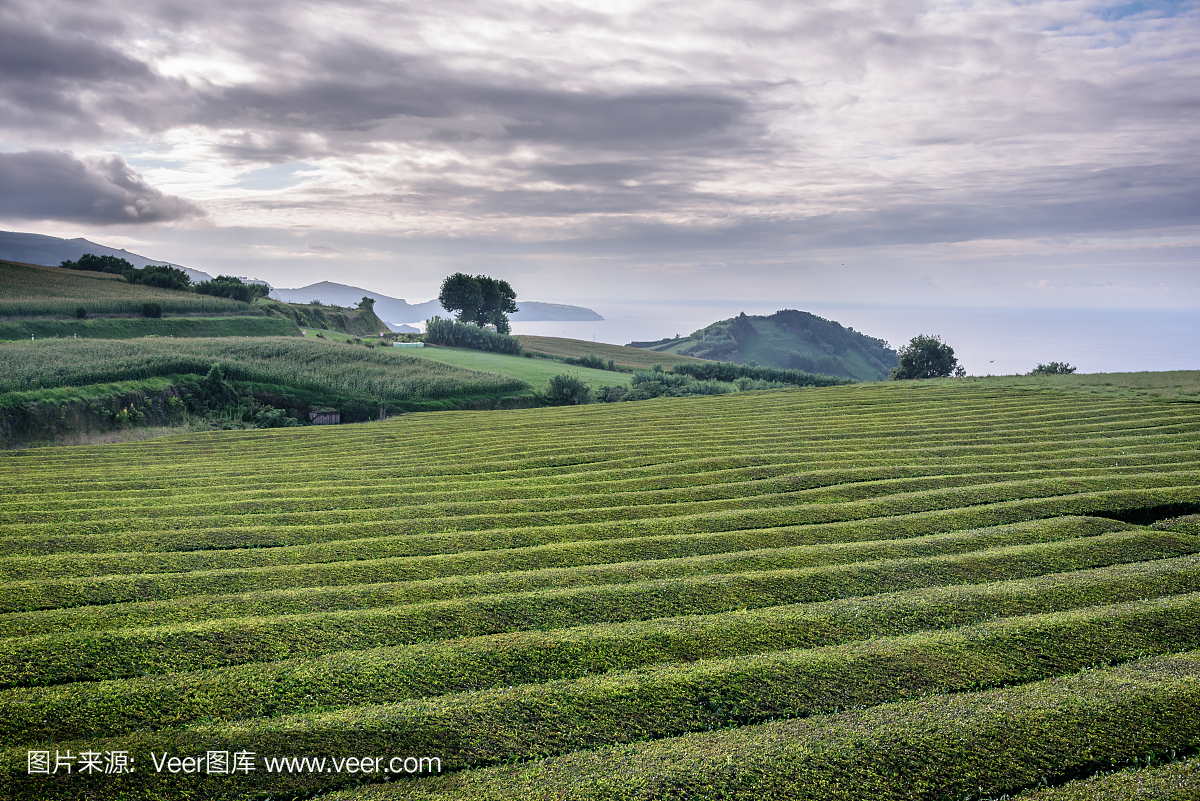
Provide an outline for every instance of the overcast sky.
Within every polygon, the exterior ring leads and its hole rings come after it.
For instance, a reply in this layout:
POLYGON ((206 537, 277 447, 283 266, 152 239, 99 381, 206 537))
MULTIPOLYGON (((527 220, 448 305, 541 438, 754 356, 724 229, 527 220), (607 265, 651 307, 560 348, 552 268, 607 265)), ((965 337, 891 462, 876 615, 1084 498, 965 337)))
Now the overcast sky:
POLYGON ((759 298, 802 309, 805 300, 990 305, 1200 308, 1200 2, 978 2, 639 2, 297 2, 202 0, 130 4, 113 0, 0 2, 0 228, 88 239, 208 271, 260 277, 282 287, 332 279, 419 301, 431 297, 449 271, 483 272, 506 278, 527 298, 564 301, 612 298, 759 298))

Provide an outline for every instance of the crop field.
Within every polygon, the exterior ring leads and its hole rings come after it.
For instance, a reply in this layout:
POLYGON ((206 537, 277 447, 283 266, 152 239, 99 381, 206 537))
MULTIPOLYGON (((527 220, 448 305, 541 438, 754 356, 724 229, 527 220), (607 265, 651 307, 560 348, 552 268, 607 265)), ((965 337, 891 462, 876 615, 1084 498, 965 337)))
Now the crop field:
POLYGON ((1194 755, 1200 737, 1200 403, 1008 379, 809 388, 578 407, 413 414, 367 425, 195 434, 99 447, 25 449, 0 455, 0 798, 29 800, 310 798, 363 799, 980 799, 1029 792, 1034 799, 1197 798, 1200 783, 1194 755))
POLYGON ((385 399, 398 398, 434 398, 482 392, 520 392, 529 388, 520 381, 507 377, 470 372, 415 357, 390 348, 372 348, 297 337, 265 337, 244 339, 225 338, 109 340, 59 340, 11 342, 0 345, 0 394, 136 380, 183 374, 204 375, 217 363, 228 379, 271 383, 385 399))
POLYGON ((551 377, 561 374, 568 374, 579 378, 592 388, 602 385, 629 387, 631 376, 625 373, 566 365, 556 361, 472 350, 462 348, 428 347, 404 351, 417 357, 475 371, 506 375, 518 380, 524 381, 540 389, 545 389, 551 377))
POLYGON ((0 320, 0 340, 23 340, 52 338, 125 339, 152 337, 226 337, 299 336, 299 330, 288 320, 277 317, 258 317, 246 315, 212 317, 191 316, 150 319, 140 317, 76 319, 30 319, 15 321, 0 320))
POLYGON ((169 315, 263 315, 263 310, 246 303, 220 298, 126 283, 119 276, 71 270, 55 267, 0 262, 0 318, 74 318, 78 309, 82 307, 89 316, 141 316, 143 303, 152 302, 159 304, 163 313, 169 315))

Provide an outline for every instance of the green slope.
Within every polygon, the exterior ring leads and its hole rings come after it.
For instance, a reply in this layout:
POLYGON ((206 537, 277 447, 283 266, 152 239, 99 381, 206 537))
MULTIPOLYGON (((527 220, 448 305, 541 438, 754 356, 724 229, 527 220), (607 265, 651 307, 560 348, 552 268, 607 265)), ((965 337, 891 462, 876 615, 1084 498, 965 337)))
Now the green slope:
POLYGON ((469 370, 509 376, 527 382, 540 389, 544 389, 553 375, 568 374, 578 377, 593 388, 601 385, 614 386, 630 386, 631 374, 566 365, 552 360, 498 354, 466 349, 441 347, 427 347, 418 349, 403 349, 403 353, 420 357, 469 370))
POLYGON ((649 369, 655 364, 660 364, 668 370, 676 362, 694 362, 702 360, 687 356, 682 356, 671 353, 653 353, 640 348, 566 338, 526 335, 516 335, 524 350, 539 355, 543 354, 555 358, 585 358, 593 355, 605 362, 612 361, 618 367, 645 370, 649 369))
POLYGON ((78 310, 82 308, 87 316, 141 317, 143 303, 157 303, 164 315, 241 315, 264 316, 264 311, 252 305, 228 299, 126 283, 122 276, 0 261, 0 319, 61 318, 75 319, 78 310))
POLYGON ((758 365, 845 377, 865 381, 884 380, 897 362, 897 354, 886 342, 809 313, 793 310, 782 310, 770 316, 740 316, 714 323, 685 337, 649 342, 630 342, 631 347, 714 360, 758 365))

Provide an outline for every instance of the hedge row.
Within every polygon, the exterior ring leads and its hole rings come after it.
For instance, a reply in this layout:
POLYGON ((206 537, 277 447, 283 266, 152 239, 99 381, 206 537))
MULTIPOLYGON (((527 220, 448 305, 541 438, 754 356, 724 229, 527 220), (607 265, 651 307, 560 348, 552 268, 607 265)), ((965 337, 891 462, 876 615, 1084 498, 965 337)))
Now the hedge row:
MULTIPOLYGON (((816 650, 789 651, 530 686, 519 686, 376 707, 355 707, 335 712, 130 735, 103 741, 102 750, 196 754, 220 742, 222 749, 333 758, 346 754, 422 754, 439 756, 443 770, 455 771, 522 758, 748 724, 781 717, 807 717, 933 694, 1031 682, 1088 667, 1100 658, 1113 663, 1200 646, 1200 596, 1189 596, 1005 621, 971 629, 887 638, 816 650)), ((121 777, 77 778, 69 790, 145 796, 173 784, 212 799, 251 792, 298 792, 320 790, 346 779, 322 773, 285 777, 264 772, 246 775, 233 789, 224 777, 165 780, 147 770, 121 777)), ((0 768, 20 799, 44 788, 43 777, 23 777, 25 752, 8 750, 0 768)), ((1182 707, 1200 712, 1200 681, 1183 693, 1182 707)), ((1193 654, 1185 669, 1200 677, 1200 655, 1193 654)), ((1192 722, 1190 729, 1200 736, 1200 722, 1192 722)))
MULTIPOLYGON (((557 458, 551 466, 516 469, 501 462, 450 462, 464 467, 454 471, 437 464, 425 467, 426 472, 413 477, 411 467, 402 474, 387 462, 370 471, 340 467, 315 471, 310 462, 292 483, 299 487, 312 482, 314 473, 322 479, 316 485, 344 487, 385 480, 415 478, 426 488, 440 477, 443 483, 464 488, 483 487, 516 483, 573 484, 581 480, 603 484, 606 480, 667 479, 715 470, 781 464, 824 470, 847 464, 855 468, 923 466, 954 470, 967 466, 992 464, 1005 469, 1017 465, 1058 464, 1110 467, 1136 463, 1184 448, 1194 457, 1194 436, 1108 439, 1100 449, 1096 443, 1075 445, 1059 441, 1038 449, 1025 444, 997 454, 968 453, 960 456, 928 445, 916 451, 890 451, 881 446, 865 451, 845 449, 843 454, 833 445, 815 451, 796 451, 794 442, 779 452, 761 448, 755 457, 738 456, 725 447, 726 456, 703 456, 700 449, 677 449, 648 456, 611 460, 612 447, 594 456, 577 451, 568 458, 557 458)), ((80 498, 104 497, 114 492, 162 492, 161 487, 226 492, 236 489, 278 489, 280 465, 287 465, 277 454, 227 454, 220 474, 206 477, 192 473, 166 481, 160 474, 151 479, 127 479, 112 481, 94 471, 90 482, 66 482, 62 466, 55 475, 39 475, 36 470, 21 471, 28 482, 11 488, 15 498, 22 486, 41 487, 48 484, 81 493, 80 498), (242 469, 229 469, 229 463, 239 464, 242 469), (240 480, 231 485, 231 472, 240 480), (104 488, 108 491, 97 494, 96 488, 104 488)), ((174 449, 147 455, 151 460, 178 458, 174 449)), ((127 476, 141 465, 122 465, 115 475, 127 476)), ((325 453, 306 453, 299 457, 308 461, 329 458, 325 453)), ((365 441, 359 449, 371 447, 365 441)))
MULTIPOLYGON (((600 543, 590 550, 560 547, 521 554, 500 550, 484 552, 469 561, 458 555, 331 564, 229 574, 161 574, 120 585, 113 581, 51 585, 52 590, 109 590, 110 594, 45 598, 46 584, 30 583, 5 593, 9 608, 34 600, 28 595, 40 592, 42 611, 0 616, 0 638, 71 631, 139 627, 244 616, 268 616, 378 607, 480 595, 533 591, 538 589, 627 583, 683 577, 837 565, 972 552, 996 547, 1058 541, 1134 529, 1132 525, 1094 518, 1061 518, 1012 526, 903 539, 828 545, 807 545, 655 559, 639 540, 600 543), (295 587, 297 576, 321 586, 295 587), (561 565, 567 556, 574 556, 583 564, 561 565), (178 596, 183 585, 197 595, 178 596), (558 565, 545 565, 548 556, 560 560, 558 565), (125 589, 125 598, 110 592, 116 589, 125 589), (273 580, 283 589, 270 590, 273 580)), ((667 546, 686 544, 670 539, 667 546)))
MULTIPOLYGON (((630 503, 638 498, 591 496, 574 507, 551 498, 540 501, 442 504, 422 509, 361 509, 275 514, 208 516, 186 519, 164 517, 95 523, 109 533, 86 537, 93 551, 105 549, 105 542, 127 544, 134 536, 143 542, 155 532, 168 531, 152 539, 167 545, 200 532, 242 531, 267 528, 282 532, 326 530, 340 526, 386 531, 390 535, 417 535, 431 533, 614 522, 635 523, 705 515, 753 515, 752 527, 827 523, 1110 490, 1117 484, 1122 491, 1200 486, 1200 471, 1178 471, 1170 473, 1035 479, 974 484, 969 477, 943 477, 946 487, 889 493, 888 481, 863 485, 856 489, 841 487, 710 500, 660 501, 651 496, 643 503, 630 503), (855 499, 853 494, 866 494, 864 499, 855 499)), ((80 535, 52 536, 63 524, 22 524, 8 527, 8 535, 0 539, 6 552, 23 552, 31 541, 60 552, 69 541, 80 542, 80 535)))
POLYGON ((1194 653, 1143 660, 1110 670, 1092 670, 1022 686, 884 705, 861 712, 781 722, 581 752, 538 762, 360 788, 331 796, 338 801, 416 798, 467 801, 506 798, 572 800, 718 797, 732 801, 798 797, 815 801, 915 801, 973 798, 1010 793, 1062 775, 1131 761, 1148 753, 1170 751, 1200 742, 1200 654, 1194 653))
POLYGON ((944 465, 903 465, 796 472, 795 462, 724 470, 601 481, 556 482, 504 481, 462 488, 442 481, 433 492, 430 484, 397 487, 372 483, 327 482, 316 486, 281 486, 268 489, 186 492, 155 491, 149 496, 107 493, 78 493, 51 498, 51 493, 31 499, 0 504, 0 518, 5 526, 26 523, 94 523, 114 518, 154 517, 159 510, 180 521, 209 514, 265 514, 328 510, 332 502, 341 510, 411 507, 467 501, 522 501, 554 497, 568 503, 600 493, 608 496, 642 498, 655 491, 691 491, 697 500, 743 493, 795 492, 823 488, 834 492, 847 484, 853 491, 879 482, 911 480, 914 487, 945 477, 962 476, 976 484, 978 474, 991 474, 995 480, 1026 480, 1040 477, 1170 472, 1200 469, 1200 459, 1194 450, 1163 453, 1132 459, 1122 455, 1122 466, 1062 465, 1057 461, 1029 463, 944 465))
POLYGON ((784 649, 817 647, 871 637, 969 625, 1001 618, 1200 592, 1200 557, 1191 556, 1009 581, 930 588, 824 602, 541 631, 525 631, 362 651, 339 651, 323 656, 108 681, 0 691, 0 738, 10 743, 32 742, 44 737, 62 740, 181 725, 196 720, 232 720, 468 691, 578 677, 666 662, 687 662, 784 649))
MULTIPOLYGON (((1116 421, 1105 430, 1089 432, 1050 430, 1030 436, 1025 428, 985 439, 967 423, 961 432, 937 426, 905 430, 905 435, 871 438, 864 435, 865 420, 858 419, 859 428, 851 432, 787 431, 787 426, 777 426, 771 432, 740 429, 736 420, 705 420, 704 440, 684 447, 668 439, 669 445, 659 446, 629 432, 644 421, 648 430, 672 427, 668 422, 619 418, 628 426, 616 431, 572 432, 562 444, 540 437, 519 455, 515 455, 503 429, 474 442, 496 443, 483 450, 474 443, 460 442, 462 430, 428 431, 425 436, 441 436, 458 448, 461 461, 448 464, 444 453, 419 451, 410 453, 404 468, 384 461, 380 477, 447 476, 487 478, 501 473, 535 477, 586 464, 594 468, 630 469, 647 464, 718 457, 736 458, 743 443, 752 440, 761 454, 792 450, 800 460, 830 461, 835 454, 844 463, 907 451, 910 458, 975 458, 1006 455, 1026 456, 1085 453, 1100 448, 1162 446, 1194 440, 1195 424, 1180 424, 1180 415, 1160 415, 1161 426, 1129 430, 1127 421, 1116 421), (714 435, 717 423, 727 424, 740 438, 727 440, 714 435), (614 454, 628 449, 647 456, 615 458, 614 454), (599 440, 592 446, 586 440, 594 436, 599 440)), ((317 434, 308 441, 285 438, 259 454, 262 440, 248 442, 236 452, 236 468, 218 450, 198 455, 193 474, 168 482, 175 486, 212 486, 214 478, 240 476, 243 485, 251 475, 277 480, 268 470, 281 464, 342 466, 373 442, 368 438, 348 436, 338 439, 317 434), (246 467, 258 468, 247 475, 246 467)), ((121 470, 102 477, 100 488, 129 489, 163 485, 162 477, 134 459, 122 460, 122 451, 113 452, 109 460, 121 470)), ((62 481, 62 469, 73 465, 49 462, 43 470, 36 456, 25 461, 30 479, 62 481)), ((179 445, 161 445, 154 449, 165 459, 176 456, 179 445)), ((410 439, 386 443, 407 452, 412 450, 410 439)), ((242 444, 243 438, 231 437, 227 444, 242 444)), ((89 484, 80 489, 94 490, 97 485, 89 484)))
POLYGON ((1175 532, 1131 531, 1053 543, 1007 547, 960 555, 889 560, 840 566, 689 577, 615 585, 494 595, 374 609, 274 617, 239 618, 136 629, 20 637, 0 641, 0 687, 53 684, 202 668, 367 647, 394 645, 527 629, 549 629, 595 622, 609 622, 790 604, 950 584, 995 581, 1200 553, 1200 539, 1175 532))
MULTIPOLYGON (((211 570, 439 554, 506 548, 527 548, 561 543, 665 536, 681 536, 757 530, 772 523, 754 509, 738 513, 722 513, 681 517, 470 532, 449 532, 425 535, 387 535, 385 526, 319 527, 281 532, 277 529, 233 529, 222 532, 195 532, 196 541, 176 541, 176 545, 191 544, 195 551, 154 552, 154 538, 147 535, 141 552, 134 542, 108 541, 116 553, 40 553, 33 537, 26 551, 35 555, 0 557, 0 581, 47 580, 100 575, 211 570), (123 543, 129 552, 119 551, 123 543)), ((754 548, 906 536, 987 527, 1058 516, 1116 516, 1135 509, 1200 503, 1200 486, 1162 489, 1116 490, 1059 497, 1030 499, 837 523, 771 526, 754 548)))
POLYGON ((6 515, 0 534, 6 536, 40 531, 60 531, 65 523, 105 525, 113 530, 197 527, 213 527, 215 522, 233 519, 259 526, 265 521, 290 526, 314 518, 334 522, 341 518, 362 521, 423 516, 430 517, 650 505, 655 504, 688 504, 706 501, 737 500, 756 505, 778 505, 778 498, 824 503, 866 500, 896 494, 1005 483, 1023 486, 1036 481, 1080 479, 1087 482, 1177 474, 1199 474, 1200 461, 1191 453, 1189 460, 1132 469, 1058 468, 1035 469, 1015 462, 1010 470, 941 470, 918 476, 887 476, 900 470, 875 470, 879 477, 834 481, 814 473, 796 474, 792 465, 785 475, 666 488, 561 485, 449 491, 438 493, 372 489, 370 494, 343 489, 323 495, 282 496, 278 494, 237 501, 215 501, 210 493, 193 497, 163 497, 154 505, 115 504, 103 507, 94 500, 72 504, 55 504, 53 509, 6 515), (329 509, 336 502, 336 513, 329 509))
MULTIPOLYGON (((1200 797, 1200 758, 1194 757, 1172 763, 1126 769, 1118 772, 1105 771, 1085 780, 1070 781, 1060 786, 1036 791, 1024 797, 1028 801, 1194 801, 1200 797)), ((1151 763, 1171 758, 1174 749, 1164 754, 1147 754, 1144 760, 1151 763)))

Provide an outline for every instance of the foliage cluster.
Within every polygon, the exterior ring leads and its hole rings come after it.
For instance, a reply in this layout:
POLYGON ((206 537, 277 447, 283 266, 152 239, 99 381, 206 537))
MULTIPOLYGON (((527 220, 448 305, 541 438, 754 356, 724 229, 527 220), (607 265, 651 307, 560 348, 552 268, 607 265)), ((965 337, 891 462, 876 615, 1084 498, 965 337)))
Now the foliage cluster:
POLYGON ((424 341, 429 344, 458 348, 464 348, 502 354, 519 355, 521 351, 521 342, 514 337, 488 329, 472 323, 464 323, 435 316, 426 322, 424 341))
POLYGON ((724 362, 683 362, 672 365, 671 372, 691 376, 699 380, 733 382, 743 378, 755 381, 763 381, 784 386, 835 386, 853 383, 852 379, 840 378, 835 376, 814 374, 794 369, 781 369, 724 362))
POLYGON ((942 378, 951 376, 960 377, 965 376, 965 369, 959 365, 952 347, 941 341, 940 337, 921 334, 915 337, 899 351, 899 363, 891 372, 891 379, 896 380, 942 378))
POLYGON ((583 381, 577 377, 565 374, 561 374, 550 377, 547 390, 542 397, 543 402, 551 406, 574 405, 583 405, 593 402, 594 397, 591 388, 583 381))
POLYGON ((633 374, 630 386, 601 386, 596 389, 596 398, 602 402, 645 400, 662 397, 685 397, 723 394, 756 390, 820 386, 836 386, 854 383, 851 379, 809 374, 801 371, 743 365, 734 363, 696 361, 692 362, 675 362, 670 372, 664 372, 661 364, 654 364, 651 371, 638 371, 633 374))
POLYGON ((93 254, 85 254, 76 261, 63 261, 59 266, 64 269, 106 273, 122 276, 128 283, 186 292, 191 286, 191 280, 183 270, 167 265, 148 265, 140 270, 127 260, 113 256, 97 256, 93 254))
POLYGON ((562 359, 565 364, 615 372, 627 372, 629 368, 619 368, 611 358, 606 362, 592 352, 584 356, 576 357, 567 356, 562 359))
POLYGON ((1043 364, 1039 363, 1028 375, 1062 375, 1075 373, 1076 368, 1065 362, 1060 362, 1052 361, 1047 364, 1043 364))
POLYGON ((493 325, 498 333, 504 335, 509 334, 511 329, 507 315, 518 311, 515 292, 507 282, 482 275, 472 276, 460 272, 444 279, 437 301, 449 312, 454 312, 458 322, 471 323, 481 328, 487 325, 493 325))
POLYGON ((271 288, 265 284, 245 283, 239 278, 222 275, 210 280, 198 283, 194 287, 194 291, 198 294, 227 298, 245 303, 253 303, 256 299, 266 297, 271 288))

